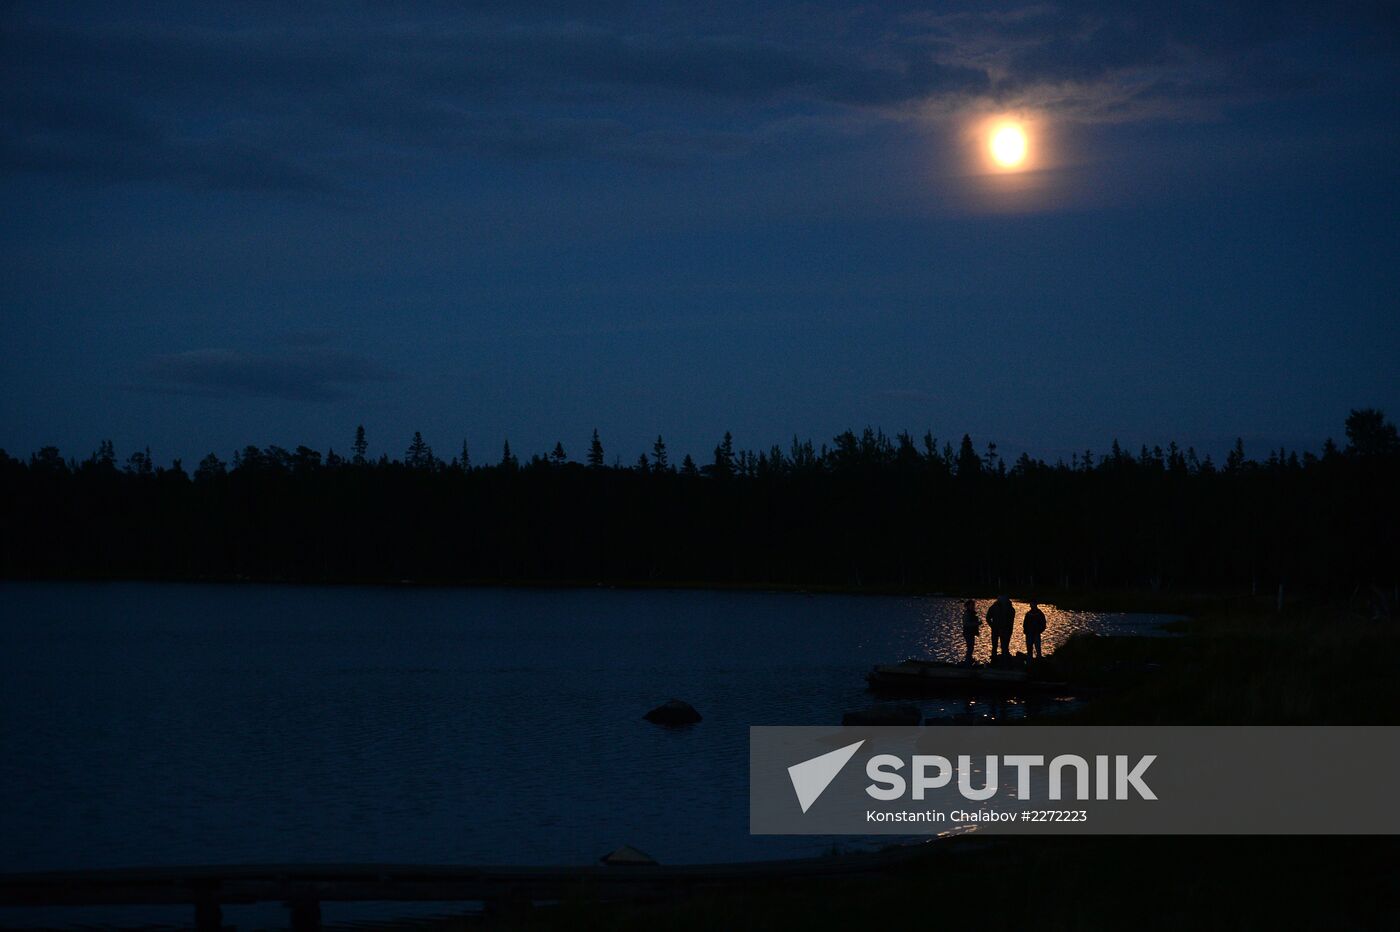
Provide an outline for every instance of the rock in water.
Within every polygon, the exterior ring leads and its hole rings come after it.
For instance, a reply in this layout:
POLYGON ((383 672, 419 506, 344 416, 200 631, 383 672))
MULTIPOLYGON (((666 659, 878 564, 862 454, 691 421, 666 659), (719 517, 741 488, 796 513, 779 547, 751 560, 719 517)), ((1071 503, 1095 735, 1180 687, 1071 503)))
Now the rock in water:
POLYGON ((688 703, 674 698, 643 715, 645 719, 656 724, 667 725, 679 725, 696 723, 702 720, 701 715, 688 703))
POLYGON ((885 726, 895 726, 918 725, 922 722, 922 714, 919 708, 911 704, 881 704, 845 713, 842 719, 842 725, 885 726))
POLYGON ((643 852, 629 845, 625 845, 608 854, 603 856, 599 859, 603 864, 614 866, 635 866, 654 865, 658 863, 655 859, 643 852))

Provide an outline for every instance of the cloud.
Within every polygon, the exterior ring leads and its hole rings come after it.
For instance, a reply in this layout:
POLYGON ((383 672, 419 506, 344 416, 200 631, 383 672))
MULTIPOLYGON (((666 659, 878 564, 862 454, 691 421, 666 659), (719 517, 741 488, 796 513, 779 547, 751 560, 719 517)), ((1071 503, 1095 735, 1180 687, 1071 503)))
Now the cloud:
POLYGON ((939 396, 934 393, 920 389, 908 388, 892 388, 878 390, 873 394, 878 398, 902 401, 931 402, 939 400, 939 396))
POLYGON ((250 352, 227 349, 203 349, 158 356, 150 360, 142 367, 141 380, 132 387, 140 390, 218 398, 260 397, 296 401, 326 401, 348 397, 354 385, 395 379, 395 374, 382 368, 363 355, 318 345, 320 341, 309 340, 266 352, 250 352))
POLYGON ((798 41, 790 36, 750 37, 742 30, 678 30, 647 23, 581 21, 576 14, 400 19, 348 12, 307 22, 270 15, 226 30, 180 22, 178 14, 157 21, 103 17, 14 15, 0 22, 0 172, 57 172, 101 182, 161 179, 189 187, 292 192, 338 191, 372 165, 400 165, 470 156, 518 162, 577 157, 666 164, 735 150, 760 137, 763 124, 807 109, 895 107, 927 96, 984 92, 989 82, 980 69, 940 63, 918 46, 798 41))
POLYGON ((1157 3, 1084 1, 942 11, 817 3, 756 14, 683 5, 490 5, 467 12, 454 5, 341 5, 309 15, 296 5, 262 4, 219 26, 182 5, 160 13, 102 5, 102 15, 64 3, 0 16, 0 173, 53 172, 102 181, 160 180, 189 187, 306 194, 344 192, 377 173, 481 158, 518 162, 585 157, 628 163, 672 164, 765 145, 783 125, 863 125, 980 105, 1034 106, 1074 119, 1107 121, 1212 117, 1239 100, 1302 92, 1378 63, 1393 74, 1395 23, 1371 4, 1173 0, 1157 3))
POLYGON ((1381 27, 1374 3, 1315 4, 1290 0, 1222 0, 1218 2, 1116 3, 1103 0, 1030 5, 1008 11, 963 12, 919 18, 944 50, 947 60, 983 66, 995 77, 992 98, 1002 104, 1038 107, 1063 117, 1092 122, 1113 122, 1219 118, 1232 106, 1263 99, 1280 99, 1346 84, 1376 65, 1394 75, 1395 59, 1376 40, 1377 27, 1395 37, 1396 20, 1381 27))

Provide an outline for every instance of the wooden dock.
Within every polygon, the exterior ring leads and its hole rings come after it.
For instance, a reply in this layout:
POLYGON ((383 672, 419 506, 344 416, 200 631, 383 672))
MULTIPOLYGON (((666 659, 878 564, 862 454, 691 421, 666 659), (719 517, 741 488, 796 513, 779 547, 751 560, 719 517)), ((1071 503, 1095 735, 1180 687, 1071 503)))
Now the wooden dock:
POLYGON ((280 902, 289 907, 294 930, 319 929, 321 902, 400 901, 483 902, 488 909, 525 909, 535 903, 585 896, 606 901, 686 895, 707 888, 854 877, 884 872, 929 855, 939 844, 927 843, 894 846, 877 851, 805 859, 698 865, 460 866, 370 864, 354 865, 271 865, 140 868, 0 874, 0 906, 188 905, 194 908, 196 929, 221 929, 223 905, 280 902))

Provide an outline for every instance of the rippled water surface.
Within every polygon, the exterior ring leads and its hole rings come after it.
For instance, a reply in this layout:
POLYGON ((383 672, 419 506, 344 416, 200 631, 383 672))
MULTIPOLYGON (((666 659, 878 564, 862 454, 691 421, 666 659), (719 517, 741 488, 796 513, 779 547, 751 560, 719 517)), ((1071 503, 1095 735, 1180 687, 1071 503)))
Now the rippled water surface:
MULTIPOLYGON (((830 847, 830 838, 751 838, 747 833, 747 727, 758 724, 825 724, 870 701, 862 677, 871 664, 913 656, 958 657, 960 603, 951 599, 680 591, 445 589, 130 584, 3 584, 0 595, 0 870, 235 862, 415 862, 584 863, 625 842, 669 863, 812 855, 830 847), (697 727, 669 731, 642 721, 644 711, 673 695, 691 701, 705 717, 697 727)), ((1047 652, 1075 631, 1151 633, 1158 617, 1048 611, 1047 652)), ((930 700, 925 713, 992 712, 984 707, 930 700)))

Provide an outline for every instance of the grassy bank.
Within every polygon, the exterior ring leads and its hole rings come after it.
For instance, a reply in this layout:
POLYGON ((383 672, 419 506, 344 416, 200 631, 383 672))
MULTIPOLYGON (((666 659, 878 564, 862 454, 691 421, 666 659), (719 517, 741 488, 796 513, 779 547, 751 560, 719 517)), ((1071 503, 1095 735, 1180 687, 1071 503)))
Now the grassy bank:
POLYGON ((1051 660, 1058 673, 1070 681, 1102 687, 1105 692, 1062 721, 1085 724, 1386 724, 1400 722, 1400 694, 1395 685, 1396 658, 1400 655, 1400 623, 1369 621, 1340 605, 1293 606, 1280 615, 1270 607, 1241 602, 1207 611, 1171 626, 1186 636, 1175 638, 1079 638, 1063 646, 1051 660))

